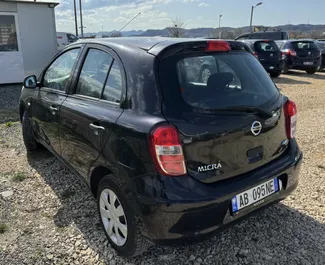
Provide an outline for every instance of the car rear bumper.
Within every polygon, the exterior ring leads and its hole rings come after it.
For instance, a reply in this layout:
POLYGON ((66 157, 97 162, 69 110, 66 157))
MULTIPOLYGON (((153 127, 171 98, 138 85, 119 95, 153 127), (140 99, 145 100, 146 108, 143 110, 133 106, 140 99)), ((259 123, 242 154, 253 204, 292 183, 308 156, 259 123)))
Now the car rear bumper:
POLYGON ((304 70, 312 68, 316 68, 321 65, 321 58, 313 60, 308 59, 304 60, 296 60, 288 63, 288 68, 291 69, 304 70), (305 64, 307 62, 312 64, 307 65, 305 64))
POLYGON ((161 178, 160 183, 152 183, 152 191, 157 197, 154 203, 150 202, 143 197, 139 196, 139 204, 142 214, 144 226, 143 232, 144 236, 158 244, 175 244, 182 243, 191 239, 203 238, 250 213, 283 199, 297 188, 300 168, 302 161, 302 154, 295 140, 291 140, 289 147, 285 155, 263 167, 253 171, 246 175, 212 184, 205 184, 198 181, 189 176, 161 178), (247 207, 234 214, 232 213, 231 204, 231 199, 236 195, 257 185, 275 177, 279 178, 282 183, 282 189, 252 206, 247 207), (165 188, 163 196, 157 194, 157 189, 165 188))
POLYGON ((262 64, 264 68, 267 72, 275 72, 282 71, 284 69, 284 65, 285 65, 283 61, 282 62, 266 63, 262 63, 262 64))

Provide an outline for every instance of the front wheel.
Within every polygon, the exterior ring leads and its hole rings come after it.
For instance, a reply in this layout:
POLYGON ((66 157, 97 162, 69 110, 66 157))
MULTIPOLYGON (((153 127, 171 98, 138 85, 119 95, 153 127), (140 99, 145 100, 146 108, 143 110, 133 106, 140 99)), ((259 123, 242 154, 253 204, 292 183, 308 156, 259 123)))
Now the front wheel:
POLYGON ((97 195, 97 202, 100 219, 106 235, 112 247, 122 256, 127 257, 131 257, 139 255, 146 251, 150 245, 149 241, 143 237, 140 228, 142 224, 135 211, 134 200, 132 194, 125 194, 123 191, 123 184, 118 178, 113 175, 108 175, 103 178, 99 184, 97 195))
POLYGON ((317 68, 312 68, 310 69, 306 69, 306 73, 309 74, 315 74, 317 72, 317 68))
POLYGON ((274 78, 279 77, 281 75, 281 71, 276 71, 274 72, 270 72, 270 76, 274 78))
POLYGON ((33 128, 32 127, 31 122, 28 116, 27 111, 25 111, 22 118, 22 128, 23 140, 27 151, 34 151, 38 149, 38 144, 35 139, 34 132, 33 128))

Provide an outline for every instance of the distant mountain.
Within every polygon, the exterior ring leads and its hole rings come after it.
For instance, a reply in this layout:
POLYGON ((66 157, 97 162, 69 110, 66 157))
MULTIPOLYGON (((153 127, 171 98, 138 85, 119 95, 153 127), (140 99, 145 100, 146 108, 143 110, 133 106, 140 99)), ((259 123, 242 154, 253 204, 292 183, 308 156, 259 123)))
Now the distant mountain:
MULTIPOLYGON (((312 37, 312 32, 319 36, 323 35, 325 32, 325 25, 321 25, 301 24, 297 25, 288 24, 272 27, 268 27, 258 26, 270 30, 282 30, 287 31, 290 33, 299 33, 298 36, 312 37)), ((149 29, 145 31, 141 30, 122 31, 122 36, 126 37, 135 36, 142 36, 146 37, 159 36, 166 37, 170 36, 169 32, 167 28, 163 29, 149 29)), ((216 37, 219 29, 213 28, 193 28, 191 29, 184 29, 184 37, 192 37, 196 38, 203 37, 216 37)), ((231 27, 221 27, 220 29, 223 34, 222 36, 225 38, 232 38, 237 36, 243 33, 249 32, 250 28, 247 26, 237 28, 231 27)), ((108 36, 117 31, 112 31, 108 32, 104 32, 92 33, 87 33, 84 35, 88 37, 97 35, 104 36, 108 36)))
MULTIPOLYGON (((274 27, 264 27, 268 30, 282 30, 292 32, 299 32, 306 33, 314 31, 325 32, 325 25, 316 25, 304 24, 294 25, 288 24, 286 25, 281 25, 274 27)), ((192 29, 185 29, 185 37, 211 37, 215 34, 218 29, 214 28, 194 28, 192 29)), ((165 29, 149 29, 137 35, 138 36, 161 36, 166 37, 170 35, 166 27, 165 29)), ((223 32, 233 32, 236 36, 246 32, 249 32, 250 28, 248 25, 244 27, 235 28, 231 27, 222 27, 219 29, 223 32)), ((132 35, 136 36, 136 34, 132 35)))

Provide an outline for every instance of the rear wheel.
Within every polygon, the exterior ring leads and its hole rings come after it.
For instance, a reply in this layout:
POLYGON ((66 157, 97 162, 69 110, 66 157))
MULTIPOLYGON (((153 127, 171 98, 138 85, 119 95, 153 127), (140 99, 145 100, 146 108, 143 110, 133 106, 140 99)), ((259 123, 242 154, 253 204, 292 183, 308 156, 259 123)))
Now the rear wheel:
POLYGON ((24 143, 27 151, 33 151, 37 150, 39 146, 38 145, 35 139, 34 132, 29 118, 26 111, 25 111, 22 118, 22 131, 24 143))
POLYGON ((123 184, 118 178, 113 175, 108 175, 103 178, 99 184, 97 196, 98 212, 99 210, 100 219, 106 235, 113 248, 121 255, 125 257, 131 257, 139 255, 146 251, 150 245, 150 242, 144 238, 140 230, 141 225, 135 211, 134 200, 133 196, 130 194, 126 195, 123 191, 123 184))
POLYGON ((275 72, 270 72, 270 76, 274 78, 279 77, 281 75, 281 71, 273 71, 275 72))
POLYGON ((306 73, 309 74, 315 74, 317 72, 317 68, 309 68, 311 69, 306 69, 306 73))
POLYGON ((200 73, 200 81, 203 83, 207 83, 208 80, 211 75, 212 71, 211 70, 208 66, 203 66, 200 73))

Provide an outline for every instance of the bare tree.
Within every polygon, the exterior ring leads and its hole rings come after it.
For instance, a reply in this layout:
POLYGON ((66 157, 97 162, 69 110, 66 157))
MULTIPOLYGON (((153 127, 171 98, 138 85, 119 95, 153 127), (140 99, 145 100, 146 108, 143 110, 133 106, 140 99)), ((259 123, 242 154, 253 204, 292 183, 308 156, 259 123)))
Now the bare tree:
POLYGON ((176 38, 184 37, 185 33, 185 31, 184 27, 185 23, 179 18, 178 17, 174 19, 172 19, 172 25, 168 27, 167 28, 168 31, 170 36, 176 38))
POLYGON ((115 31, 111 33, 110 33, 108 37, 122 37, 122 33, 119 31, 115 31))

